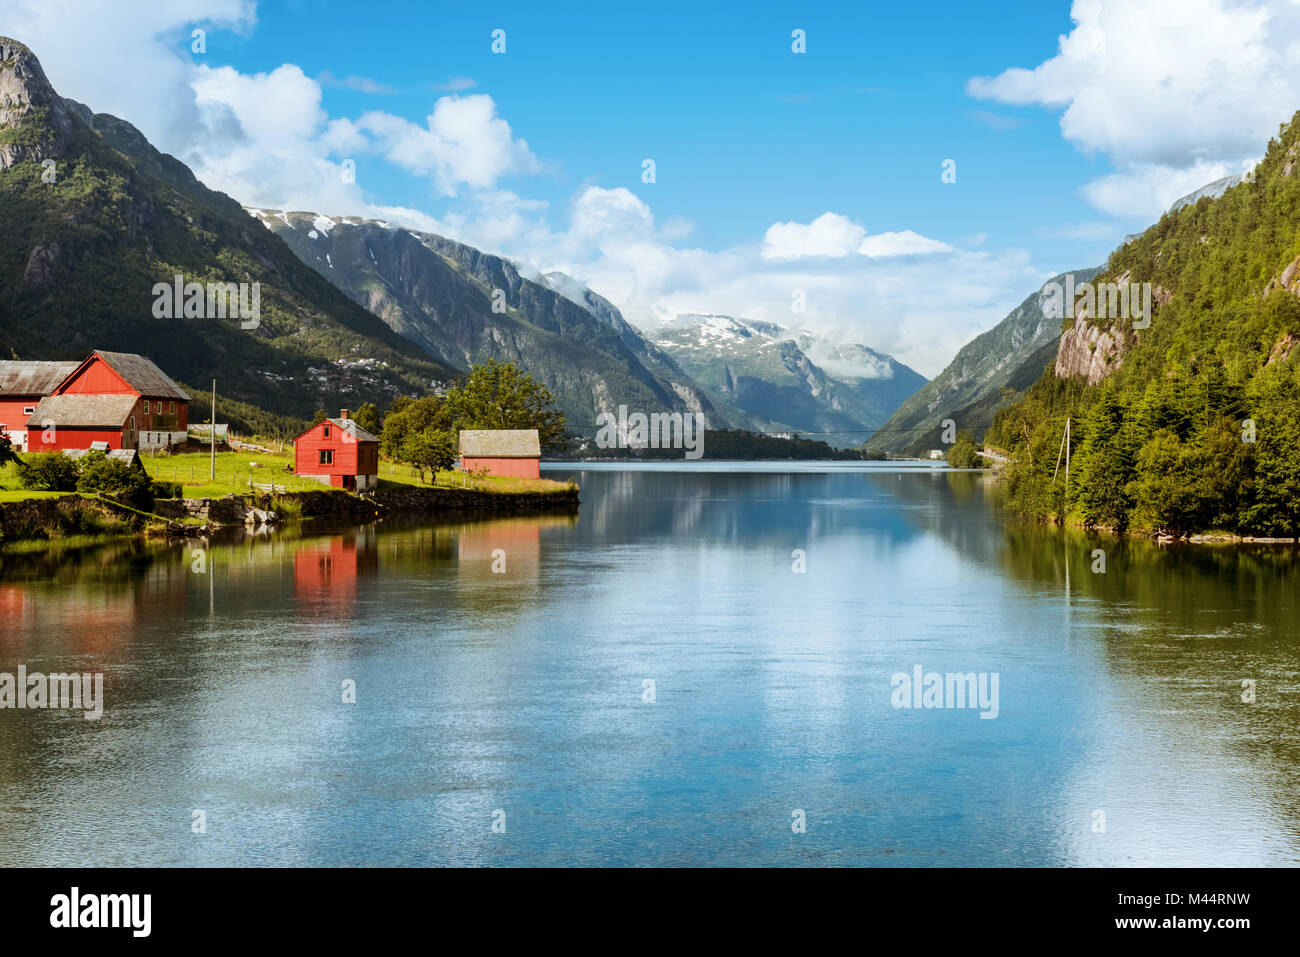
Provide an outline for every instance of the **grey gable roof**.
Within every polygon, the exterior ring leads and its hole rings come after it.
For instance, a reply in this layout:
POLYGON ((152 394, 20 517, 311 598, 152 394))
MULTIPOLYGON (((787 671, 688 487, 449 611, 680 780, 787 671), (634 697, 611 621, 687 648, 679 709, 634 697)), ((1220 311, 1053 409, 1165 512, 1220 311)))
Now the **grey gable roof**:
POLYGON ((537 430, 462 430, 459 434, 460 453, 462 456, 507 458, 527 458, 540 457, 540 444, 537 430))
POLYGON ((74 371, 80 366, 81 362, 37 361, 15 360, 11 361, 0 361, 0 395, 19 396, 42 396, 47 395, 74 371))
POLYGON ((339 428, 350 433, 356 441, 363 442, 380 442, 378 438, 358 425, 355 420, 350 419, 346 420, 331 418, 327 420, 339 428))
POLYGON ((154 363, 146 357, 136 354, 97 351, 96 354, 103 359, 136 390, 143 396, 151 398, 164 397, 190 402, 190 397, 154 363))
POLYGON ((47 427, 104 427, 116 429, 124 425, 136 403, 138 397, 128 394, 67 394, 55 396, 45 396, 37 406, 28 426, 47 427))

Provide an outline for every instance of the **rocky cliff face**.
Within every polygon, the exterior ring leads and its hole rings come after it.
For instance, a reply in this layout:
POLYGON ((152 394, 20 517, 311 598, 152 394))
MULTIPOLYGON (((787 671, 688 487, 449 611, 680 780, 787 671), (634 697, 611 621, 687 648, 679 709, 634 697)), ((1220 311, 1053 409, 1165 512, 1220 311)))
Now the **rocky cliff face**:
MULTIPOLYGON (((1054 370, 1057 378, 1083 377, 1089 385, 1094 385, 1109 376, 1122 364, 1125 354, 1140 337, 1142 333, 1131 328, 1131 318, 1109 319, 1094 319, 1089 313, 1088 305, 1082 303, 1076 306, 1076 317, 1072 326, 1061 333, 1054 370)), ((1168 303, 1172 297, 1170 291, 1156 284, 1152 289, 1151 302, 1153 310, 1168 303)), ((1129 287, 1132 271, 1126 271, 1112 280, 1119 287, 1129 287)))
POLYGON ((1084 377, 1089 385, 1095 384, 1108 376, 1121 362, 1128 339, 1123 329, 1117 326, 1104 329, 1081 318, 1061 334, 1055 367, 1055 375, 1059 378, 1084 377))
POLYGON ((73 128, 71 112, 49 83, 37 59, 25 45, 6 37, 0 37, 0 131, 12 131, 9 135, 0 137, 0 170, 7 169, 23 160, 40 164, 43 160, 62 156, 73 128))

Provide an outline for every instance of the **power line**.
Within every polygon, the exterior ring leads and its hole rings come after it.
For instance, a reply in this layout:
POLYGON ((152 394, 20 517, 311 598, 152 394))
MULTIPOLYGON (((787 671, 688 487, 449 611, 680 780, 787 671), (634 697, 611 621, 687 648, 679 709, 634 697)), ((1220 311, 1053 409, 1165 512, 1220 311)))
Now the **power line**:
MULTIPOLYGON (((755 435, 818 435, 904 433, 942 431, 939 426, 929 426, 906 429, 863 429, 841 430, 807 430, 799 429, 777 430, 716 429, 708 429, 705 431, 739 431, 755 435)), ((608 425, 595 425, 587 427, 597 430, 608 427, 608 425)))

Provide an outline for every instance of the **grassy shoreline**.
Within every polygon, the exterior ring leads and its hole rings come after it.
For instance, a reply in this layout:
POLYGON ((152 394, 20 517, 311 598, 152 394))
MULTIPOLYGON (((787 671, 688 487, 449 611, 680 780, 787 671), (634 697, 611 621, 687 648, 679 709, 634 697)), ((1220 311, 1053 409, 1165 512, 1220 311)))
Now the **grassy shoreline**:
MULTIPOLYGON (((384 460, 380 464, 380 479, 372 501, 285 471, 292 461, 285 455, 239 451, 217 452, 215 482, 211 476, 212 462, 207 452, 142 457, 145 469, 155 481, 179 483, 182 498, 191 502, 233 500, 276 512, 278 522, 310 521, 334 515, 451 511, 467 508, 505 514, 554 506, 576 506, 578 487, 571 481, 505 478, 448 471, 421 477, 413 471, 384 460)), ((227 519, 185 516, 176 499, 159 500, 152 512, 131 509, 83 493, 38 491, 19 488, 17 468, 12 465, 0 470, 0 551, 16 545, 24 550, 97 544, 117 539, 197 534, 233 523, 227 519)))

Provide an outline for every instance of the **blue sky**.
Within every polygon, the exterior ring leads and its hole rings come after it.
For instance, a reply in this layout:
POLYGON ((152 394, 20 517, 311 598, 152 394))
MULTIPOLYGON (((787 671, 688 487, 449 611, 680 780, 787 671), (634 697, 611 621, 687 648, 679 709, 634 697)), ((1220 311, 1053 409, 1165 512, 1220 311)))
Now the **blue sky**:
MULTIPOLYGON (((977 15, 970 3, 821 5, 661 3, 623 6, 604 3, 467 5, 463 4, 318 2, 259 4, 255 31, 212 38, 206 60, 258 74, 291 60, 311 76, 365 77, 394 91, 377 94, 326 85, 323 104, 331 114, 350 115, 377 108, 416 119, 426 115, 451 78, 471 78, 547 167, 539 177, 506 177, 503 184, 558 205, 583 183, 627 187, 654 206, 658 217, 684 217, 695 223, 692 240, 715 249, 746 240, 778 220, 807 221, 834 209, 877 230, 911 229, 948 242, 984 232, 990 243, 1025 246, 1047 270, 1100 262, 1111 244, 1053 236, 1049 229, 1095 218, 1077 191, 1082 182, 1110 169, 1104 157, 1087 157, 1061 139, 1056 113, 1038 108, 1006 107, 970 97, 963 90, 969 78, 1047 59, 1070 24, 1067 5, 1036 2, 986 4, 977 15), (797 27, 808 33, 808 53, 793 55, 790 34, 797 27), (940 183, 940 162, 957 160, 957 184, 940 183), (657 183, 641 183, 642 159, 657 161, 657 183), (506 54, 490 52, 490 33, 506 30, 506 54)), ((383 162, 359 159, 359 181, 379 200, 441 213, 455 204, 430 195, 428 184, 383 162)), ((189 32, 180 30, 174 40, 182 51, 190 46, 189 32)))
POLYGON ((1300 104, 1293 37, 1300 34, 1300 7, 1288 0, 1078 0, 1074 2, 537 4, 361 3, 342 0, 174 0, 124 5, 112 0, 9 0, 0 28, 32 46, 58 91, 133 122, 160 148, 183 159, 203 181, 248 205, 365 216, 446 235, 516 260, 527 269, 564 271, 612 300, 647 331, 678 312, 715 312, 773 321, 880 348, 930 376, 1058 270, 1100 265, 1122 236, 1152 224, 1170 201, 1221 176, 1245 169, 1300 104), (505 30, 506 53, 491 52, 494 29, 505 30), (941 181, 941 163, 956 162, 956 183, 941 181), (795 28, 806 33, 806 53, 790 49, 795 28), (656 182, 641 181, 645 158, 655 161, 656 182), (202 50, 193 50, 193 30, 205 30, 202 50))

